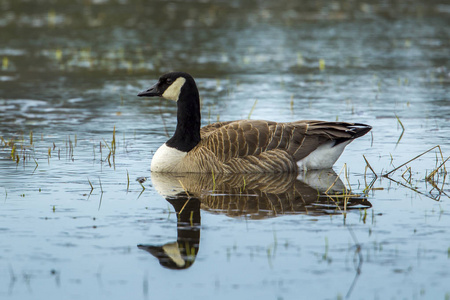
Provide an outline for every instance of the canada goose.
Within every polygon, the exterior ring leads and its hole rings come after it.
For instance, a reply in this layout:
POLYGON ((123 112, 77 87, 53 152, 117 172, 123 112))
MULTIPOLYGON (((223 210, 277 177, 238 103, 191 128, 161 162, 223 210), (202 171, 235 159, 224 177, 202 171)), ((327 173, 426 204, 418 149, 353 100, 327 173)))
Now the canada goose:
POLYGON ((307 120, 283 123, 259 120, 242 120, 214 123, 201 128, 201 120, 199 94, 196 84, 192 76, 184 72, 172 72, 161 76, 156 84, 137 95, 151 97, 157 96, 177 102, 177 125, 174 135, 156 151, 152 159, 151 172, 165 172, 182 173, 186 172, 205 173, 271 173, 294 172, 298 170, 331 168, 348 144, 355 139, 364 135, 371 130, 371 126, 357 123, 333 122, 307 120))

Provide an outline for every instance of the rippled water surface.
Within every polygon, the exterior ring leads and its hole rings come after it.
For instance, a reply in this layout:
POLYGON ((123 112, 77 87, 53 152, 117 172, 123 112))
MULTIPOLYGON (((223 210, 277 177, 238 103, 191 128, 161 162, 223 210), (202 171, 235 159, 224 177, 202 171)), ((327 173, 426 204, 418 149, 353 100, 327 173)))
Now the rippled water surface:
POLYGON ((445 1, 149 1, 129 0, 43 1, 1 0, 0 7, 0 299, 8 299, 300 299, 450 299, 450 184, 446 169, 450 152, 450 5, 445 1), (247 118, 286 121, 309 119, 351 121, 373 125, 373 131, 349 145, 332 170, 289 176, 160 176, 150 173, 151 156, 176 128, 176 106, 164 100, 136 98, 137 93, 153 84, 162 73, 177 69, 191 73, 196 79, 201 94, 203 123, 247 118))

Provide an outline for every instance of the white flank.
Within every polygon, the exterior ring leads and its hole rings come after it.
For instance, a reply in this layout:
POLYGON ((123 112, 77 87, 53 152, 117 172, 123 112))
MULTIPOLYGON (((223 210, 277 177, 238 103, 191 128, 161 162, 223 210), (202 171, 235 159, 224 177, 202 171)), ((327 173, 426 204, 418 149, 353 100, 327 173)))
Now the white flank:
POLYGON ((173 243, 170 243, 163 246, 162 248, 167 256, 179 267, 183 267, 186 263, 183 259, 180 252, 177 241, 173 243))
POLYGON ((335 141, 331 141, 320 146, 306 157, 301 160, 297 162, 298 167, 300 170, 323 169, 327 169, 331 168, 340 156, 344 150, 345 146, 347 146, 351 141, 340 143, 339 145, 333 146, 335 141))
POLYGON ((165 99, 176 101, 178 101, 180 93, 181 93, 181 89, 184 84, 186 80, 184 77, 178 77, 165 91, 162 95, 165 99))
POLYGON ((151 164, 151 172, 177 172, 177 168, 182 159, 187 155, 187 153, 168 146, 164 143, 156 152, 153 157, 151 164))

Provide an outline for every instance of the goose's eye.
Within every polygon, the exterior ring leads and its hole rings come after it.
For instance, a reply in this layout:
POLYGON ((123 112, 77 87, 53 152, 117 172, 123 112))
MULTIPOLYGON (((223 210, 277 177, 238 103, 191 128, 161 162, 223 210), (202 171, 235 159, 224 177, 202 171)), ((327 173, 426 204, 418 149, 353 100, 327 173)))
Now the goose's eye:
POLYGON ((171 78, 167 78, 166 81, 167 84, 172 84, 173 80, 171 78))

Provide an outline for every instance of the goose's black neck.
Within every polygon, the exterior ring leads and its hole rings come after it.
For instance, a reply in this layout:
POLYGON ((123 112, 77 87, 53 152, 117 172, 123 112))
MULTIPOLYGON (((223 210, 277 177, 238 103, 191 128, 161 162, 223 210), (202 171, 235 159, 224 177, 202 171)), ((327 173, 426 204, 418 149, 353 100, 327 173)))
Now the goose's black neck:
POLYGON ((200 141, 200 130, 201 122, 200 103, 198 90, 193 79, 186 81, 181 90, 177 104, 177 126, 174 135, 166 143, 167 146, 172 147, 184 152, 188 152, 196 146, 200 141))

